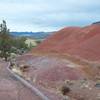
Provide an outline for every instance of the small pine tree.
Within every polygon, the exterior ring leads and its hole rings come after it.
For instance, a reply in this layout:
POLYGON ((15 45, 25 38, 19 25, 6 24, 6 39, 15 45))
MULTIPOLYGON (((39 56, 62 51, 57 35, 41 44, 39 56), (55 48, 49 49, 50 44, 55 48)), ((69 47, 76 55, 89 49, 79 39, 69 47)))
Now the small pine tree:
POLYGON ((7 29, 6 23, 7 22, 3 20, 2 24, 0 24, 0 57, 4 57, 6 62, 8 58, 10 56, 11 46, 11 38, 9 34, 9 29, 7 29))

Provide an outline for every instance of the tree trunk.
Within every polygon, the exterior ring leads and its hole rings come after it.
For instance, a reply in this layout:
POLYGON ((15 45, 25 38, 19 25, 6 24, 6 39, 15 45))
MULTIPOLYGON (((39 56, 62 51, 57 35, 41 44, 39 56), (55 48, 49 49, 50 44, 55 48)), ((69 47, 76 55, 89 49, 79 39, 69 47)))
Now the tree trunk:
POLYGON ((5 57, 5 61, 8 61, 8 57, 5 57))

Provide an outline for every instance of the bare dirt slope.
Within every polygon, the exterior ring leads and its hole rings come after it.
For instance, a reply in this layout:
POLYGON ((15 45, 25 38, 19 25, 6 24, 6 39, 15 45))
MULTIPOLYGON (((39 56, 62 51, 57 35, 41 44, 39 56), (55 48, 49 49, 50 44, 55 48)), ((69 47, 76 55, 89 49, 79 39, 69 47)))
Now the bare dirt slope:
POLYGON ((21 56, 18 60, 17 58, 17 63, 21 65, 21 64, 25 64, 30 66, 29 67, 28 71, 23 74, 26 78, 29 78, 31 82, 37 86, 39 86, 41 90, 42 88, 43 93, 49 97, 49 98, 53 98, 50 100, 61 100, 62 96, 60 90, 61 86, 65 85, 68 86, 71 90, 71 91, 68 95, 71 99, 69 100, 99 100, 99 87, 96 87, 95 85, 97 81, 94 77, 96 76, 100 76, 100 69, 99 69, 96 67, 89 66, 83 65, 78 64, 69 60, 69 59, 58 57, 54 55, 40 55, 34 56, 29 54, 21 56), (91 78, 89 77, 90 75, 91 77, 91 78))
POLYGON ((84 27, 68 27, 61 30, 57 32, 53 35, 49 37, 40 44, 37 48, 33 49, 32 53, 33 52, 37 51, 40 52, 54 53, 58 53, 62 54, 67 53, 74 56, 78 56, 82 58, 94 61, 96 61, 100 60, 100 45, 99 47, 100 43, 100 25, 96 24, 92 24, 92 25, 84 27))

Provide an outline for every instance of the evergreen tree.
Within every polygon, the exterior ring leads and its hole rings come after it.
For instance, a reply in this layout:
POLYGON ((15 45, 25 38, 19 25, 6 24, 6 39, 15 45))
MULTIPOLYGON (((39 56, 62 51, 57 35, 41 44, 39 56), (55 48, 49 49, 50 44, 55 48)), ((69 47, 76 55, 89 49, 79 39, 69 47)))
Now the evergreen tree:
POLYGON ((8 58, 10 56, 11 46, 11 38, 9 33, 9 29, 7 29, 6 23, 7 22, 3 20, 2 24, 0 24, 0 57, 4 57, 6 62, 8 58))

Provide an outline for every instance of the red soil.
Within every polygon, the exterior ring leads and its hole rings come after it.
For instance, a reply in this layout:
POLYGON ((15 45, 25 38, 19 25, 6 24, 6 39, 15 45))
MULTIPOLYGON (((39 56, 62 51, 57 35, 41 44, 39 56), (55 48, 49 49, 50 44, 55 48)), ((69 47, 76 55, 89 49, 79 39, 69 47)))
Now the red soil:
POLYGON ((40 70, 39 72, 39 69, 37 73, 38 75, 37 79, 41 80, 42 82, 42 80, 48 82, 56 82, 68 80, 76 80, 84 78, 83 77, 81 71, 76 69, 77 68, 71 68, 65 65, 66 66, 60 66, 62 65, 58 66, 54 66, 53 68, 49 68, 46 70, 40 70))
MULTIPOLYGON (((26 62, 29 64, 29 66, 32 66, 29 69, 28 75, 33 79, 32 77, 35 77, 38 83, 40 80, 41 82, 50 84, 51 83, 56 83, 61 81, 70 80, 75 80, 84 79, 84 77, 86 77, 83 71, 76 65, 67 60, 61 58, 61 59, 56 57, 44 56, 36 56, 38 57, 34 57, 34 59, 29 59, 26 61, 26 59, 24 61, 25 56, 22 61, 26 62)), ((26 55, 26 57, 27 59, 28 55, 26 55)))
POLYGON ((53 35, 49 37, 40 44, 37 48, 33 49, 32 53, 33 52, 37 51, 41 52, 56 53, 62 54, 65 53, 70 54, 76 56, 82 57, 82 58, 95 61, 100 60, 100 45, 99 47, 100 43, 100 25, 94 24, 86 27, 81 28, 79 27, 71 27, 65 28, 57 32, 53 35))

